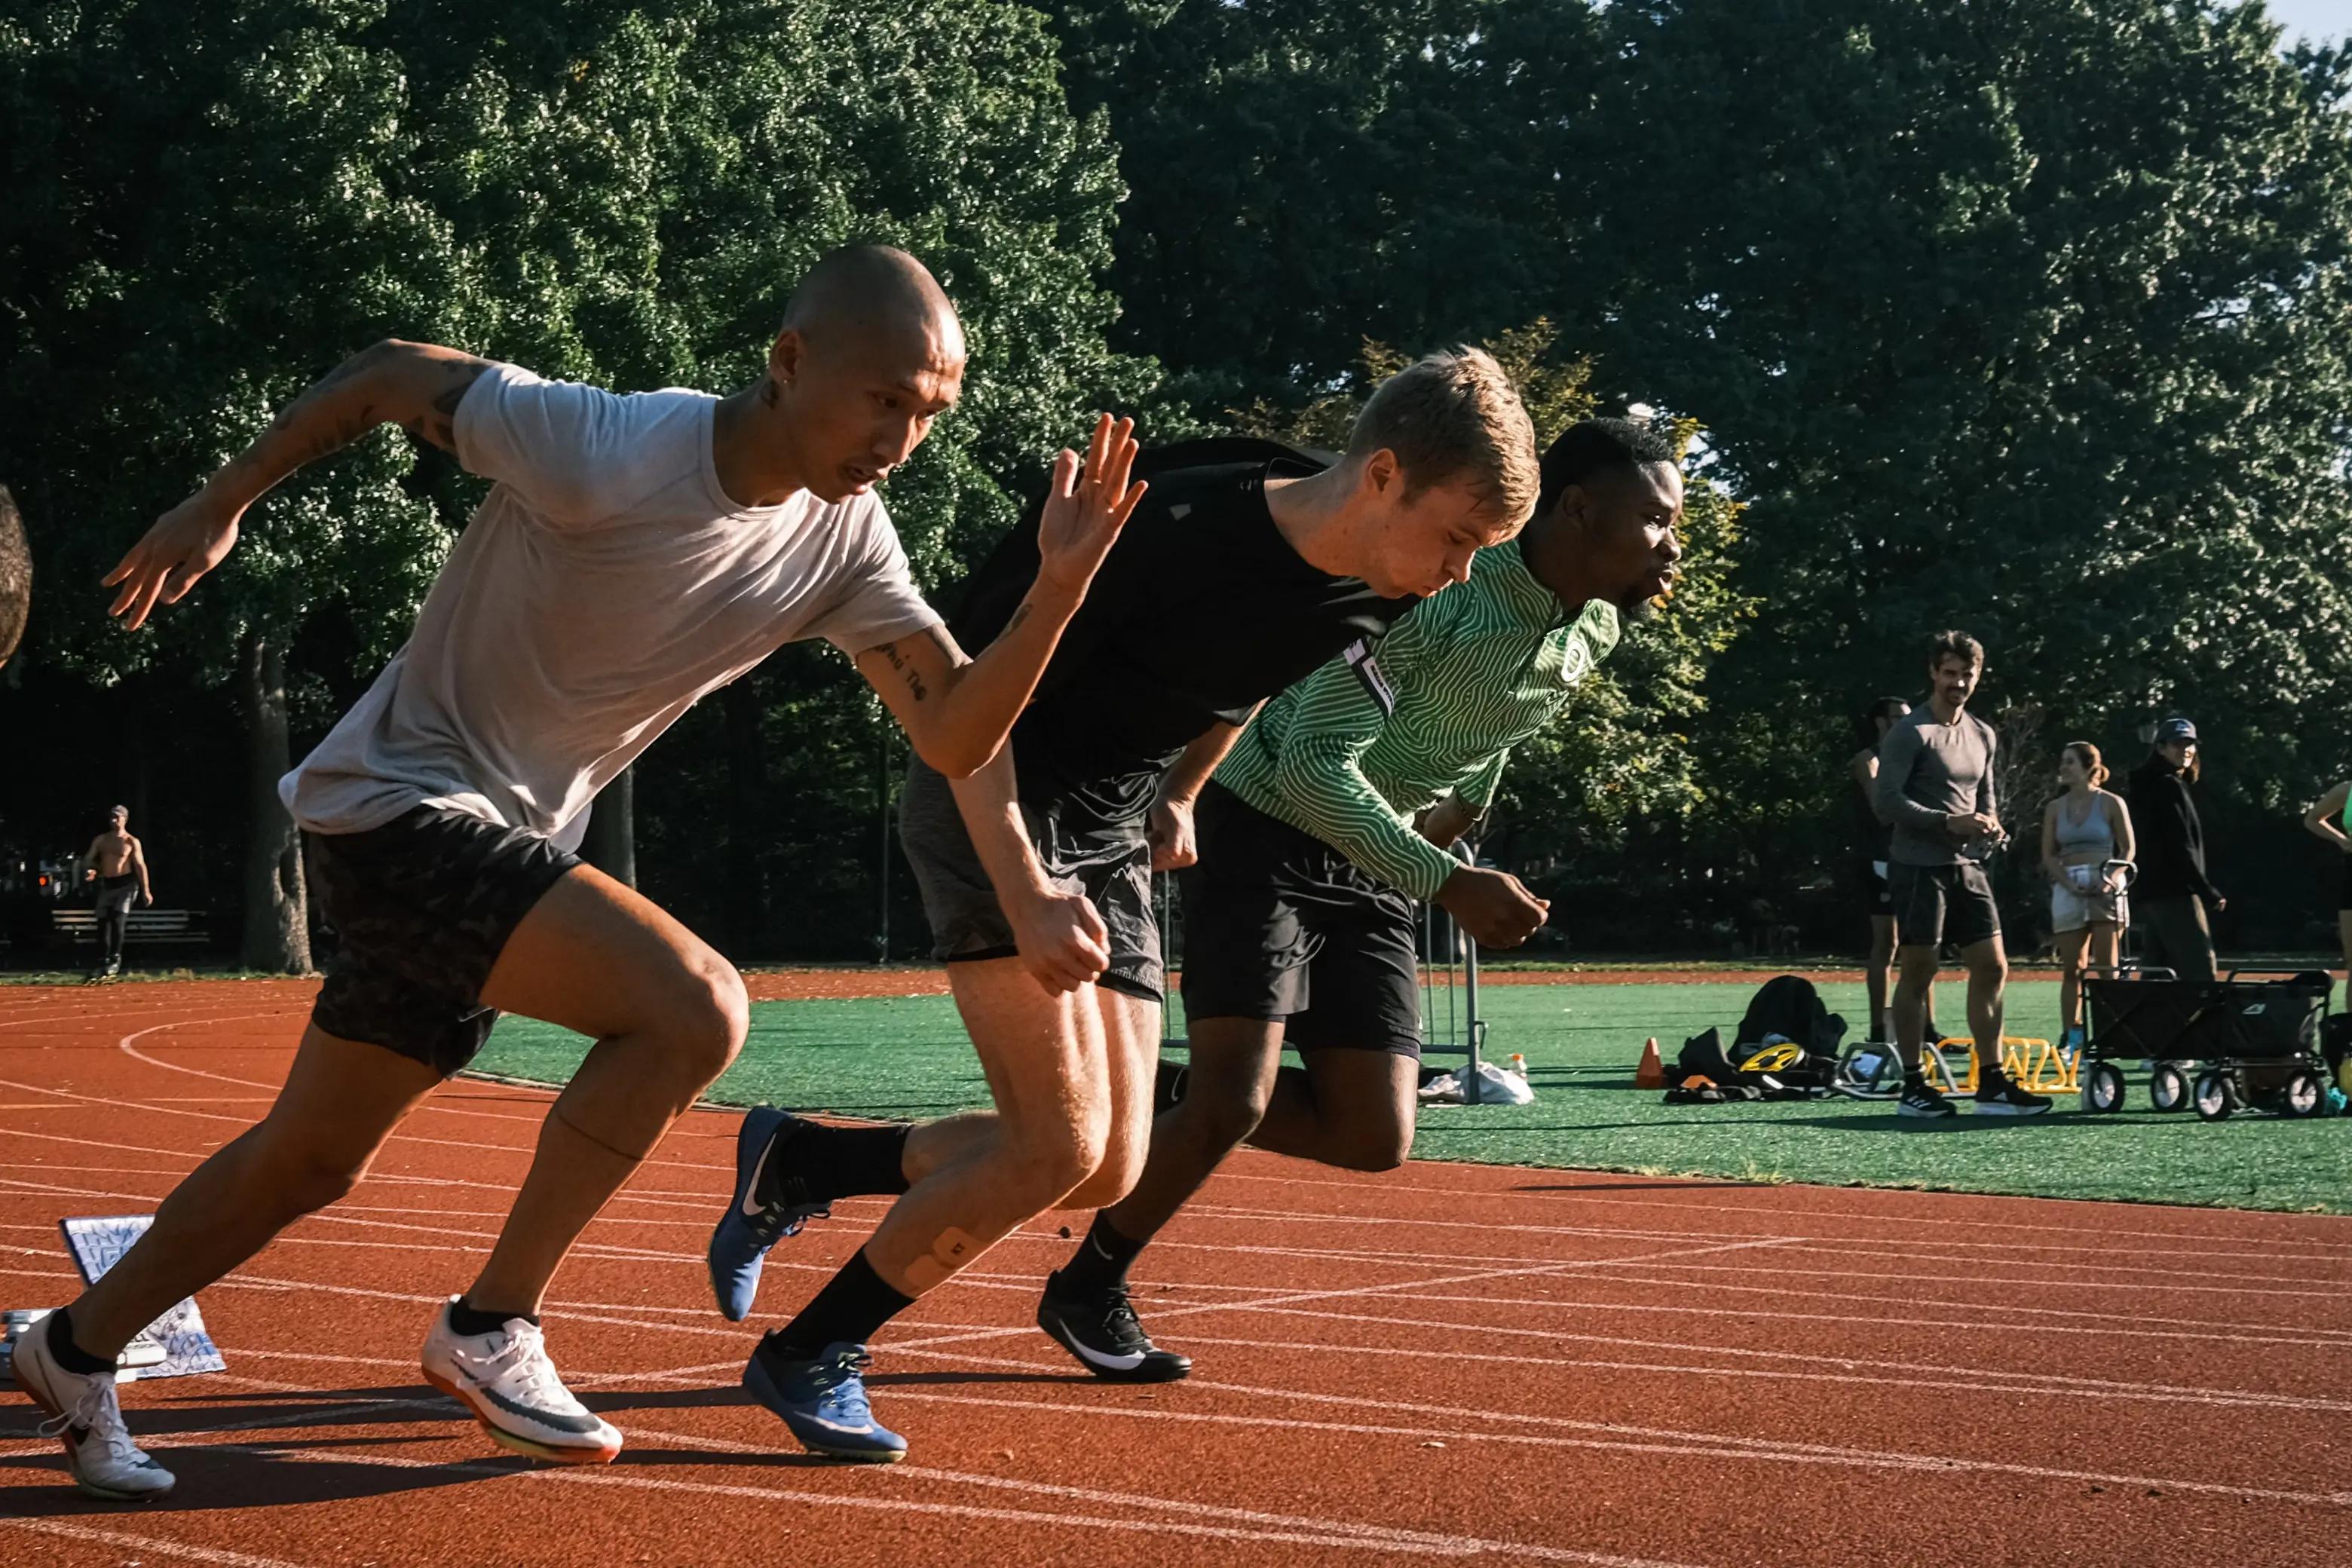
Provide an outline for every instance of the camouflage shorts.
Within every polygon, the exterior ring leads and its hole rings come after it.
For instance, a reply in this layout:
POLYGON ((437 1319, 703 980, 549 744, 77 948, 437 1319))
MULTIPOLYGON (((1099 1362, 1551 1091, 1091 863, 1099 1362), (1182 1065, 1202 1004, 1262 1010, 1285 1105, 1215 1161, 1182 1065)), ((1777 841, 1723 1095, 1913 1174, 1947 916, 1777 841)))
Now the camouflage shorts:
POLYGON ((480 1002, 480 992, 509 935, 542 895, 580 861, 541 834, 499 826, 447 807, 418 806, 386 825, 358 833, 309 836, 313 882, 340 944, 314 1007, 313 1022, 337 1037, 382 1046, 448 1076, 464 1068, 487 1039, 498 1014, 480 1002))

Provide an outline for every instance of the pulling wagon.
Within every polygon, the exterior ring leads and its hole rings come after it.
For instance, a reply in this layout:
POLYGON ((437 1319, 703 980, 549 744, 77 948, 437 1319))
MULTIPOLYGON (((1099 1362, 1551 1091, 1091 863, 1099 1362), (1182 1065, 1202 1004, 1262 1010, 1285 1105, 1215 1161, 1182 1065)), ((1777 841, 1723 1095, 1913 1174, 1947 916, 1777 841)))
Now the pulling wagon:
POLYGON ((2326 971, 2234 970, 2219 981, 2183 981, 2168 970, 2126 971, 2084 977, 2092 1026, 2082 1078, 2084 1110, 2098 1114, 2121 1109, 2126 1092, 2121 1061, 2148 1062, 2150 1103, 2159 1112, 2192 1106, 2206 1121, 2224 1120, 2239 1109, 2251 1107, 2297 1118, 2319 1115, 2326 1106, 2326 1068, 2322 1036, 2334 984, 2326 971))

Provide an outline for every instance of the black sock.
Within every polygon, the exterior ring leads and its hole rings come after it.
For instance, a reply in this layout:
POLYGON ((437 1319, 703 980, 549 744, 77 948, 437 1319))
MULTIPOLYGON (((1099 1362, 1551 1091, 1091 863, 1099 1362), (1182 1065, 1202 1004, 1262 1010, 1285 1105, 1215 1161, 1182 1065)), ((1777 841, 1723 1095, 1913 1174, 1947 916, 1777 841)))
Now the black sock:
POLYGON ((912 1129, 908 1124, 840 1127, 802 1121, 791 1128, 761 1176, 756 1196, 763 1204, 780 1195, 793 1202, 829 1202, 837 1198, 865 1195, 898 1195, 907 1192, 909 1184, 903 1169, 905 1149, 912 1129))
POLYGON ((763 1339, 761 1347, 786 1360, 811 1360, 833 1343, 866 1344, 885 1323, 914 1302, 878 1277, 861 1248, 789 1324, 763 1339))
POLYGON ((467 1298, 461 1297, 447 1309, 452 1331, 461 1336, 470 1337, 501 1331, 505 1322, 512 1318, 520 1317, 536 1327, 541 1322, 539 1316, 515 1313, 499 1313, 479 1310, 472 1307, 467 1298))
POLYGON ((1108 1221, 1106 1214, 1098 1213, 1072 1258, 1055 1276, 1064 1294, 1083 1296, 1124 1284, 1132 1263, 1148 1243, 1130 1239, 1120 1233, 1108 1221))
POLYGON ((47 1324, 47 1349, 55 1359, 68 1372, 86 1376, 116 1371, 116 1362, 85 1352, 73 1339, 68 1310, 60 1308, 49 1314, 47 1324))
POLYGON ((1907 1092, 1919 1090, 1927 1087, 1924 1074, 1920 1069, 1914 1068, 1906 1071, 1903 1081, 1904 1089, 1907 1092))

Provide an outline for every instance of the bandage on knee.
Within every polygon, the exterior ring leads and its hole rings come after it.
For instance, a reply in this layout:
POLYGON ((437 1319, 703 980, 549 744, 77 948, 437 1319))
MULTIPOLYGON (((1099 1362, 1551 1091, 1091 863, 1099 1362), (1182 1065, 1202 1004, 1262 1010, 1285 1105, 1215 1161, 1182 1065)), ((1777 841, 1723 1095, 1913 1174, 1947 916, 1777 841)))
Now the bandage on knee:
POLYGON ((918 1292, 927 1291, 940 1285, 983 1250, 981 1244, 961 1229, 950 1226, 941 1232, 933 1241, 929 1254, 919 1258, 907 1268, 907 1279, 918 1292))

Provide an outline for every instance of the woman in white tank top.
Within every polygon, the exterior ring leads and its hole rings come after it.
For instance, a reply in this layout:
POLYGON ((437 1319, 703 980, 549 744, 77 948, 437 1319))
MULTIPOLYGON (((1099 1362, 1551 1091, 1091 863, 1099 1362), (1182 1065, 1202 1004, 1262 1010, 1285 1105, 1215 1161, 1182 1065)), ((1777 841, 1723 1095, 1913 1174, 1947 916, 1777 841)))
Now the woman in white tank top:
POLYGON ((2136 847, 2128 809, 2123 799, 2101 787, 2108 774, 2095 744, 2075 740, 2062 749, 2058 773, 2063 790, 2044 809, 2042 837, 2042 866, 2051 880, 2053 938, 2063 970, 2061 997, 2063 1048, 2075 1052, 2084 1044, 2082 978, 2086 964, 2111 970, 2116 965, 2123 919, 2120 877, 2101 869, 2107 861, 2134 859, 2136 847))

